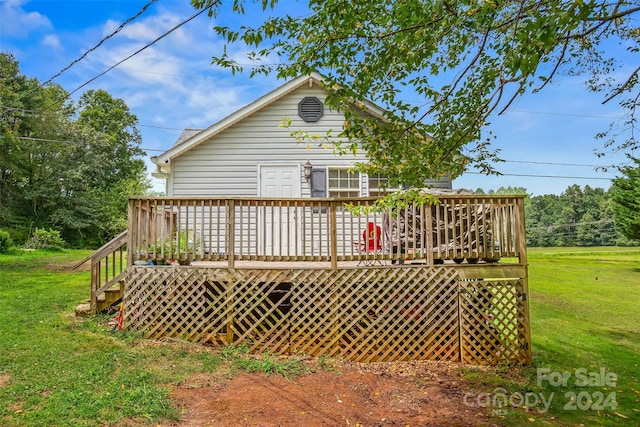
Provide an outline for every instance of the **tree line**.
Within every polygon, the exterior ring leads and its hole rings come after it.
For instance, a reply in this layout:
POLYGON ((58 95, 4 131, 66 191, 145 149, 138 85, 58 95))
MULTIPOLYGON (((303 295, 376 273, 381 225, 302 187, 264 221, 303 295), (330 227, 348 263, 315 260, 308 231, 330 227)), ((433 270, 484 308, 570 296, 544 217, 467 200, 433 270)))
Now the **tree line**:
POLYGON ((61 237, 72 247, 97 247, 126 228, 127 196, 145 194, 150 188, 143 159, 145 153, 140 149, 141 137, 137 128, 138 120, 123 100, 114 98, 105 90, 90 90, 81 95, 77 103, 70 100, 68 93, 61 86, 51 83, 44 85, 37 79, 23 75, 13 55, 0 52, 0 229, 8 230, 14 241, 20 243, 27 241, 37 229, 53 229, 60 232, 61 237))
POLYGON ((482 188, 475 191, 480 194, 525 194, 525 216, 527 245, 531 247, 572 246, 608 246, 617 245, 626 246, 640 243, 621 229, 620 224, 622 220, 618 211, 614 216, 617 205, 613 198, 619 197, 618 186, 614 184, 610 189, 593 188, 588 185, 581 187, 577 185, 571 185, 559 195, 549 194, 534 196, 528 195, 526 189, 521 187, 502 187, 495 191, 491 190, 485 193, 482 188))

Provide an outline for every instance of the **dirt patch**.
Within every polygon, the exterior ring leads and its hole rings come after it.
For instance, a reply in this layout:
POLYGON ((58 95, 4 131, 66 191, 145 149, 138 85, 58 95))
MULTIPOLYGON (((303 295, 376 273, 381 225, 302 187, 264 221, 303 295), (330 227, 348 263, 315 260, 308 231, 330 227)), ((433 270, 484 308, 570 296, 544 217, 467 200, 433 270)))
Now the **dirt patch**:
POLYGON ((318 369, 289 381, 281 376, 240 373, 230 378, 211 378, 200 373, 172 391, 169 397, 182 413, 182 420, 170 426, 261 426, 265 427, 286 426, 381 426, 475 426, 492 424, 484 412, 464 405, 463 396, 465 391, 460 381, 458 366, 444 363, 415 362, 359 364, 345 362, 336 366, 335 370, 318 369))
POLYGON ((70 262, 53 264, 44 265, 44 269, 52 271, 66 272, 79 271, 89 271, 91 267, 91 262, 86 262, 80 266, 76 270, 75 268, 78 262, 79 261, 74 261, 70 262))
POLYGON ((0 388, 4 387, 8 385, 10 381, 10 377, 8 375, 0 373, 0 388))

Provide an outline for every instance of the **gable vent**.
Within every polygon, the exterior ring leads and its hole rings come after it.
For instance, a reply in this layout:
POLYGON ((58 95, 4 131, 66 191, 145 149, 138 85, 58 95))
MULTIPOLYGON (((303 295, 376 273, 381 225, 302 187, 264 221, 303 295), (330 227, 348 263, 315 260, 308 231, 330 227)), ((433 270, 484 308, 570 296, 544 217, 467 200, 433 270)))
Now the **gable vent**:
POLYGON ((301 118, 306 122, 315 122, 319 120, 323 115, 324 111, 324 106, 322 102, 316 97, 305 97, 299 102, 298 107, 298 113, 301 118))

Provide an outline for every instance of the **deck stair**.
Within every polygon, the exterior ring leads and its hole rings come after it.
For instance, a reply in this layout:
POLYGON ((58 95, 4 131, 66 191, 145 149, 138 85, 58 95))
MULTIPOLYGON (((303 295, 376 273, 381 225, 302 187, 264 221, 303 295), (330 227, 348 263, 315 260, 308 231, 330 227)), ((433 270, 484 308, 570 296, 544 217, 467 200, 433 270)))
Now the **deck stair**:
POLYGON ((76 316, 83 317, 98 313, 104 312, 121 302, 124 292, 124 283, 123 279, 126 268, 126 256, 125 251, 128 235, 127 231, 124 231, 109 242, 78 263, 73 269, 77 269, 89 261, 91 262, 91 296, 88 302, 77 306, 75 312, 76 316))

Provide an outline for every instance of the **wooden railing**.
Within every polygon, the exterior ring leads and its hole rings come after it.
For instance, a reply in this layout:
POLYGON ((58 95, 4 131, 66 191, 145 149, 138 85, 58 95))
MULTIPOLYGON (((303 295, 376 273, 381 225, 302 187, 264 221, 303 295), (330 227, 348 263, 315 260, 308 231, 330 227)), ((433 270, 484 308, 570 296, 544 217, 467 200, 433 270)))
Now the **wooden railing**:
POLYGON ((288 199, 256 198, 172 198, 134 197, 129 200, 129 264, 162 263, 171 260, 187 263, 192 260, 225 261, 231 269, 236 261, 249 260, 272 261, 326 261, 335 269, 338 262, 351 261, 372 264, 388 261, 401 263, 407 260, 418 260, 432 266, 450 259, 456 262, 495 262, 502 258, 517 258, 520 264, 526 264, 523 196, 438 195, 439 203, 435 205, 410 205, 406 209, 372 210, 358 215, 348 206, 361 207, 373 206, 375 198, 340 199, 326 198, 288 199))
POLYGON ((91 260, 91 285, 90 308, 91 312, 96 313, 98 296, 119 283, 125 273, 126 267, 126 246, 128 238, 128 233, 126 230, 76 265, 76 269, 87 262, 91 260))

